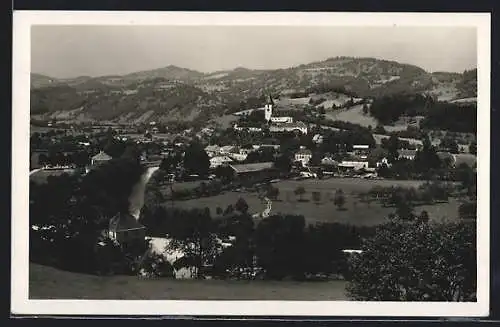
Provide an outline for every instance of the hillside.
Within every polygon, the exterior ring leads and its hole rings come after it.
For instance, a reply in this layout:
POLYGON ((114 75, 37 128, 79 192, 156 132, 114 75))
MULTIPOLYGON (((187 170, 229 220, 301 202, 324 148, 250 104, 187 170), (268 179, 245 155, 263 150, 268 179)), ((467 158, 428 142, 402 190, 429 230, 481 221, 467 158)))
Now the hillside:
POLYGON ((273 300, 321 300, 325 301, 338 300, 348 300, 344 294, 345 282, 341 281, 319 282, 263 281, 237 281, 203 280, 141 279, 134 276, 114 276, 104 277, 68 272, 30 262, 29 271, 29 299, 115 299, 138 300, 273 300))
POLYGON ((431 93, 446 101, 462 98, 476 97, 477 92, 476 71, 467 71, 462 74, 441 72, 429 73, 416 66, 371 58, 336 57, 319 62, 311 63, 285 69, 269 70, 253 70, 239 67, 232 70, 215 72, 206 74, 196 71, 174 66, 133 73, 121 76, 108 76, 94 77, 82 76, 71 79, 53 79, 45 75, 32 74, 31 113, 41 119, 52 118, 71 120, 103 120, 129 122, 152 120, 182 120, 191 121, 197 119, 218 117, 229 111, 228 107, 237 105, 243 100, 261 98, 263 94, 270 92, 277 95, 286 96, 308 91, 314 92, 342 87, 346 92, 363 98, 380 96, 403 92, 431 93), (79 110, 69 118, 66 112, 79 110))

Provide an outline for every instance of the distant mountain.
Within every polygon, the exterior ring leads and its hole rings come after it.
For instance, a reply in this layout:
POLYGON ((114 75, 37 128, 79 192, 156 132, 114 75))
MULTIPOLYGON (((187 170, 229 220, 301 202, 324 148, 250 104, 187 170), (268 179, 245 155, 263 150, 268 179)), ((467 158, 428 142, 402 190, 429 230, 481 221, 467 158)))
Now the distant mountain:
POLYGON ((248 103, 254 104, 266 93, 286 95, 340 88, 359 97, 375 97, 402 92, 419 93, 431 93, 443 100, 451 100, 459 98, 475 97, 477 93, 477 70, 467 71, 461 74, 442 72, 429 73, 420 67, 391 61, 369 58, 335 57, 326 60, 283 69, 269 70, 255 70, 239 67, 232 70, 220 71, 206 74, 201 72, 171 65, 163 68, 137 72, 120 76, 104 76, 96 77, 82 76, 71 79, 57 79, 38 74, 31 74, 31 114, 41 118, 64 116, 65 119, 108 120, 127 122, 149 120, 182 120, 207 119, 221 115, 231 106, 245 106, 239 104, 244 100, 249 99, 248 103))
POLYGON ((32 73, 31 76, 30 84, 32 88, 40 88, 57 84, 60 82, 56 79, 45 75, 34 73, 32 73))

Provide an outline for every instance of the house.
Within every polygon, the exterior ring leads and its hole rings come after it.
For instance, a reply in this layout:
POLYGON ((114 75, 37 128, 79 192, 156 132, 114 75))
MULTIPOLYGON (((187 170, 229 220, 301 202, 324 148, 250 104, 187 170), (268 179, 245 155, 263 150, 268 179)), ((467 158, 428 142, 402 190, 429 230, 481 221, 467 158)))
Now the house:
POLYGON ((210 168, 213 169, 223 164, 229 163, 233 161, 230 157, 226 156, 213 156, 215 157, 210 158, 210 168))
POLYGON ((352 150, 352 154, 357 156, 361 158, 362 159, 367 159, 367 157, 370 151, 370 146, 368 145, 353 145, 352 150))
POLYGON ((236 161, 242 161, 246 160, 246 159, 248 155, 245 153, 241 153, 241 151, 240 149, 240 153, 231 153, 227 155, 232 159, 236 161))
POLYGON ((416 150, 401 149, 400 151, 399 149, 399 155, 398 159, 401 159, 414 160, 416 156, 416 150))
POLYGON ((313 142, 317 144, 319 144, 323 143, 323 139, 324 139, 322 135, 320 134, 315 134, 312 139, 313 142))
POLYGON ((232 152, 234 150, 235 146, 231 145, 228 145, 220 147, 219 152, 221 154, 228 154, 232 152))
POLYGON ((279 176, 279 171, 274 168, 274 162, 261 162, 263 163, 239 164, 230 164, 229 166, 233 171, 235 179, 239 180, 241 182, 248 182, 249 184, 256 183, 263 180, 271 178, 275 178, 279 176))
POLYGON ((390 167, 392 165, 389 162, 387 157, 384 157, 378 161, 377 162, 376 164, 377 168, 381 167, 385 165, 386 167, 390 167))
POLYGON ((289 116, 282 116, 280 117, 270 117, 271 124, 272 123, 293 123, 293 118, 289 116))
POLYGON ((146 227, 139 223, 135 217, 127 213, 119 213, 110 219, 108 229, 108 236, 123 246, 135 242, 140 241, 144 241, 145 237, 146 227))
POLYGON ((309 162, 312 157, 312 151, 303 147, 302 147, 295 153, 294 157, 295 161, 300 161, 304 167, 305 166, 309 163, 309 162))
POLYGON ((295 132, 299 133, 306 134, 308 133, 308 129, 306 124, 302 122, 295 122, 291 123, 286 123, 274 124, 270 126, 269 131, 275 133, 291 132, 295 132))
POLYGON ((346 170, 355 170, 368 169, 369 166, 368 161, 348 161, 344 160, 337 166, 341 169, 346 170))
POLYGON ((337 166, 338 164, 338 162, 331 157, 330 156, 326 156, 321 159, 321 165, 330 166, 337 166))
POLYGON ((220 147, 217 145, 209 145, 204 148, 205 152, 211 157, 218 155, 220 152, 220 147))
POLYGON ((100 152, 91 158, 91 165, 93 166, 97 166, 108 161, 112 159, 113 158, 101 150, 100 152))

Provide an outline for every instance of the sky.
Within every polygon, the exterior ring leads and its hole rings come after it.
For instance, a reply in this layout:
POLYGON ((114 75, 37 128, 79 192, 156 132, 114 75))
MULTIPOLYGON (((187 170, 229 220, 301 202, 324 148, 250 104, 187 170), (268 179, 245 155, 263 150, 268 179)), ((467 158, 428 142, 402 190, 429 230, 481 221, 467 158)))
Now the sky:
POLYGON ((296 26, 97 26, 93 25, 53 26, 32 26, 31 35, 31 71, 57 78, 67 78, 81 76, 123 75, 128 73, 173 65, 208 73, 216 71, 243 67, 251 69, 275 69, 295 66, 338 56, 371 57, 416 65, 430 72, 439 71, 458 72, 477 67, 477 37, 475 28, 461 27, 382 27, 296 26))

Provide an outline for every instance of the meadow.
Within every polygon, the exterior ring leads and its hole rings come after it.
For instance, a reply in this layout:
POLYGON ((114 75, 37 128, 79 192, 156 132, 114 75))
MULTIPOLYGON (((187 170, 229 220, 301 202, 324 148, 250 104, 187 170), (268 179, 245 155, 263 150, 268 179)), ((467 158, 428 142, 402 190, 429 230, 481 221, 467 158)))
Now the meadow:
MULTIPOLYGON (((332 178, 324 180, 305 180, 299 181, 287 180, 272 184, 280 191, 278 198, 272 202, 271 215, 278 213, 303 215, 306 219, 306 223, 311 224, 319 222, 331 222, 346 223, 359 226, 371 226, 385 222, 388 215, 396 210, 391 207, 384 207, 378 201, 363 202, 357 194, 366 192, 374 186, 390 186, 417 187, 425 182, 419 181, 373 180, 353 178, 332 178), (342 210, 338 210, 332 200, 337 189, 342 189, 345 196, 346 201, 342 210), (302 200, 294 194, 294 190, 301 185, 307 192, 302 196, 302 200), (317 202, 313 201, 312 192, 320 192, 321 199, 317 202)), ((217 207, 224 209, 230 204, 234 205, 241 196, 249 204, 249 211, 253 214, 265 210, 265 203, 259 198, 257 193, 231 191, 215 196, 186 200, 179 200, 168 202, 166 206, 173 206, 186 209, 208 207, 211 211, 212 215, 216 216, 217 207)), ((448 202, 417 206, 414 212, 419 213, 424 210, 428 212, 432 220, 439 221, 445 219, 456 219, 458 215, 459 200, 451 198, 448 202)))
POLYGON ((144 279, 134 276, 99 276, 68 272, 30 262, 29 271, 29 299, 57 299, 118 300, 122 299, 131 300, 290 300, 317 301, 348 300, 345 294, 346 281, 329 281, 307 282, 283 281, 252 281, 202 280, 177 280, 165 278, 159 279, 144 279))

